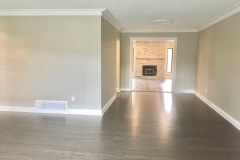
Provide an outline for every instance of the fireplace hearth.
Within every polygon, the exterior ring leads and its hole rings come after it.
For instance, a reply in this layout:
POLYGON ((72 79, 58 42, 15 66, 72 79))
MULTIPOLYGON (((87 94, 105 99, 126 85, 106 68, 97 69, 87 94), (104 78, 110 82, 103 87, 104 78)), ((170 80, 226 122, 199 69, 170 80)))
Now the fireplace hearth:
POLYGON ((157 74, 157 65, 143 65, 142 68, 142 75, 145 76, 156 76, 157 74))

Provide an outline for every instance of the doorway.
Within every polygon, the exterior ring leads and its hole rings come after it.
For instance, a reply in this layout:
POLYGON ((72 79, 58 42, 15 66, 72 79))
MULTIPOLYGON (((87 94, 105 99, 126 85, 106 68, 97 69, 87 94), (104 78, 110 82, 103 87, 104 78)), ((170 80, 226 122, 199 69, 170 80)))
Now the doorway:
POLYGON ((175 74, 176 52, 176 48, 177 38, 131 38, 131 64, 130 78, 131 78, 130 82, 132 91, 165 92, 171 92, 174 90, 175 74))

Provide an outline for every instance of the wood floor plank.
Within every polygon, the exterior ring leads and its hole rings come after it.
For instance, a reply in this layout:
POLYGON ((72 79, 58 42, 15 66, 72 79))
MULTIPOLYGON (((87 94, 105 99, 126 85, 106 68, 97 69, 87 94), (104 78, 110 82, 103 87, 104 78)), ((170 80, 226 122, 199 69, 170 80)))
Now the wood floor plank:
POLYGON ((58 115, 50 114, 20 113, 0 112, 0 160, 103 160, 240 160, 240 132, 228 122, 200 100, 194 94, 179 94, 148 92, 122 92, 117 98, 110 108, 103 117, 95 116, 58 115))

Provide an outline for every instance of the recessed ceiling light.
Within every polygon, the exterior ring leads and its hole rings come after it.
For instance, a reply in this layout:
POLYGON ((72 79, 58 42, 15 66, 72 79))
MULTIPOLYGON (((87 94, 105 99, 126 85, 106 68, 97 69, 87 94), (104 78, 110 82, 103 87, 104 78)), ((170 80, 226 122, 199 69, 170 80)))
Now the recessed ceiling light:
POLYGON ((173 21, 169 20, 153 20, 152 23, 161 24, 169 24, 173 23, 173 21))

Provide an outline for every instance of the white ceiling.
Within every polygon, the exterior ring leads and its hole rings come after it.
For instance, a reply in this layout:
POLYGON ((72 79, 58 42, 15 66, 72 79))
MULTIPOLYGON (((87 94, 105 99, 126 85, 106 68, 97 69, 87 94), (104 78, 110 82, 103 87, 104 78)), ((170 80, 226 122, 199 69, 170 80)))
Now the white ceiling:
POLYGON ((240 0, 0 0, 0 9, 8 10, 15 9, 91 9, 106 8, 111 14, 118 22, 118 27, 124 31, 145 30, 167 30, 171 31, 178 30, 189 30, 196 31, 200 29, 205 25, 229 12, 230 11, 240 7, 240 0), (159 24, 155 24, 151 22, 154 20, 158 20, 161 19, 168 19, 174 22, 167 25, 159 24))

